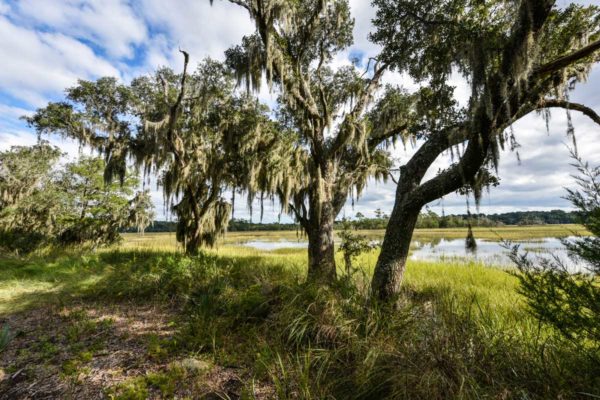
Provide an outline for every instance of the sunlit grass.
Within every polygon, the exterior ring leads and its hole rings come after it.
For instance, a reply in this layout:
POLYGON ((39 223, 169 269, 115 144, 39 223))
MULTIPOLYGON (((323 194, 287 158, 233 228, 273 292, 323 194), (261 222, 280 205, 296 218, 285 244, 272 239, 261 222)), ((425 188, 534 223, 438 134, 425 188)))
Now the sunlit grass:
MULTIPOLYGON (((307 266, 307 249, 292 248, 264 251, 240 245, 246 240, 295 240, 294 232, 232 233, 218 246, 196 257, 185 257, 177 246, 173 234, 126 235, 123 244, 94 252, 67 252, 18 258, 0 258, 0 316, 42 306, 90 301, 94 303, 125 301, 131 305, 155 302, 172 305, 173 319, 177 321, 178 335, 172 345, 176 354, 202 354, 218 365, 237 365, 249 372, 254 379, 273 383, 277 391, 302 388, 309 398, 354 398, 430 398, 443 398, 452 392, 452 398, 514 398, 566 398, 574 386, 587 389, 590 381, 586 359, 569 345, 557 340, 551 328, 544 328, 529 314, 519 293, 517 279, 505 269, 487 267, 479 263, 458 260, 428 261, 409 261, 405 274, 398 310, 364 307, 369 303, 368 286, 378 255, 378 249, 362 255, 354 262, 358 268, 351 283, 342 278, 330 289, 319 289, 303 284, 307 266)), ((515 240, 534 237, 543 232, 539 229, 518 227, 503 230, 515 240)), ((573 227, 553 227, 554 235, 570 235, 573 227)), ((340 278, 344 273, 342 255, 337 253, 340 278)), ((439 235, 440 231, 427 231, 424 235, 439 235)), ((460 230, 447 230, 453 235, 465 233, 460 230)))
MULTIPOLYGON (((91 287, 118 266, 99 260, 98 254, 122 251, 169 253, 182 253, 173 233, 125 234, 123 242, 115 248, 98 250, 97 254, 74 255, 69 252, 61 256, 33 256, 27 259, 0 259, 0 314, 11 313, 58 298, 66 293, 77 293, 91 287)), ((411 260, 408 264, 404 286, 420 292, 443 291, 450 292, 475 305, 502 309, 504 314, 511 314, 521 302, 516 292, 516 279, 501 269, 489 268, 477 263, 457 260, 428 262, 411 260)), ((306 250, 301 248, 288 248, 266 251, 245 247, 241 244, 250 240, 276 241, 281 240, 306 240, 294 231, 277 232, 230 232, 215 248, 206 251, 221 257, 240 260, 259 258, 271 264, 286 265, 305 274, 307 262, 306 250)), ((553 225, 549 226, 487 228, 475 228, 475 234, 479 238, 520 240, 551 236, 556 237, 569 236, 575 233, 584 234, 583 228, 576 225, 553 225)), ((362 281, 363 286, 367 285, 377 260, 378 249, 359 257, 356 263, 362 270, 355 278, 362 281)), ((467 232, 463 229, 439 229, 435 230, 418 230, 415 234, 416 241, 428 238, 462 238, 467 232)), ((336 257, 340 276, 344 274, 342 255, 338 253, 336 257)), ((364 231, 372 237, 382 238, 383 231, 364 231)))
MULTIPOLYGON (((3 259, 0 263, 1 276, 0 281, 0 314, 6 314, 51 301, 63 301, 65 297, 85 291, 119 267, 119 260, 111 261, 111 256, 114 252, 139 253, 141 258, 151 258, 153 254, 180 254, 174 242, 167 242, 168 235, 157 234, 141 236, 126 235, 124 243, 115 249, 105 249, 92 254, 74 254, 68 253, 54 257, 31 257, 27 259, 3 259), (105 253, 109 257, 101 257, 105 253)), ((435 290, 450 291, 466 299, 474 298, 478 302, 508 309, 515 304, 515 279, 503 271, 474 263, 409 261, 405 278, 405 286, 415 290, 425 292, 435 290)), ((306 274, 307 254, 306 249, 296 248, 287 248, 270 251, 264 251, 247 247, 231 245, 221 245, 205 252, 225 259, 243 263, 258 259, 269 265, 280 265, 296 270, 301 275, 306 274)), ((356 263, 362 270, 354 277, 367 285, 377 260, 378 249, 358 257, 356 263)), ((341 253, 336 253, 338 272, 341 277, 345 272, 341 253)))
MULTIPOLYGON (((98 260, 97 254, 86 254, 75 256, 68 252, 61 256, 34 256, 23 260, 6 258, 0 260, 0 314, 5 314, 46 302, 52 295, 62 292, 76 292, 92 286, 115 267, 98 260)), ((436 262, 410 261, 406 273, 406 286, 421 291, 434 290, 449 290, 475 302, 509 310, 518 302, 515 290, 515 280, 504 271, 459 261, 442 261, 436 262)), ((275 232, 230 232, 215 248, 206 251, 227 258, 261 258, 270 263, 287 265, 304 273, 307 261, 306 250, 301 248, 287 248, 270 251, 265 251, 244 247, 243 243, 252 240, 267 241, 292 240, 307 240, 295 231, 275 232)), ((586 232, 578 225, 546 225, 544 226, 488 228, 475 228, 475 234, 478 238, 516 240, 522 240, 546 237, 563 237, 586 232)), ((126 251, 181 253, 181 247, 176 243, 175 233, 152 233, 144 235, 124 234, 124 241, 115 248, 98 250, 99 254, 117 250, 126 251)), ((415 240, 425 240, 443 237, 448 239, 465 237, 466 229, 424 229, 415 231, 415 240)), ((357 263, 363 271, 359 278, 366 285, 376 263, 378 250, 358 257, 357 263)), ((381 239, 384 231, 362 231, 373 238, 381 239)), ((340 276, 344 273, 343 258, 338 252, 337 259, 340 276)))
MULTIPOLYGON (((575 235, 584 235, 589 234, 581 225, 538 225, 534 226, 510 226, 490 228, 484 227, 473 229, 475 238, 499 241, 504 240, 524 240, 533 241, 547 237, 562 238, 575 235)), ((120 247, 128 249, 148 249, 165 251, 181 249, 176 240, 174 233, 149 233, 142 235, 131 233, 123 234, 126 240, 120 247)), ((238 245, 250 241, 307 241, 306 237, 301 232, 293 231, 267 231, 265 232, 229 232, 224 238, 220 240, 218 246, 238 245)), ((467 236, 467 228, 450 228, 446 229, 416 229, 412 240, 419 241, 428 241, 441 238, 448 239, 461 239, 467 236)), ((363 230, 357 232, 375 240, 381 240, 385 234, 385 230, 363 230)))

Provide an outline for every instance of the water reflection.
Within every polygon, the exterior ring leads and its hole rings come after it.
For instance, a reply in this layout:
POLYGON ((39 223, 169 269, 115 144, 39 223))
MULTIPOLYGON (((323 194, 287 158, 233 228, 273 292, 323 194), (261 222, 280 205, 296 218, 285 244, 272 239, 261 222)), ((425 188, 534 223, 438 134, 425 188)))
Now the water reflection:
MULTIPOLYGON (((513 264, 509 257, 510 251, 502 242, 479 239, 477 242, 477 248, 473 250, 466 249, 464 239, 438 239, 425 242, 415 241, 411 257, 411 259, 416 260, 437 261, 444 260, 456 260, 475 261, 492 266, 512 266, 513 264)), ((560 239, 556 238, 544 238, 540 239, 525 241, 516 241, 511 244, 515 245, 519 245, 521 251, 528 252, 530 257, 534 258, 538 257, 555 257, 573 269, 578 269, 569 258, 567 252, 560 239)))
MULTIPOLYGON (((464 239, 431 238, 425 241, 416 239, 411 245, 411 259, 427 261, 475 261, 490 266, 510 267, 514 265, 509 257, 510 250, 501 242, 490 240, 478 239, 476 249, 471 250, 466 248, 464 239)), ((585 267, 574 265, 568 256, 567 252, 560 239, 551 237, 532 240, 511 242, 514 245, 519 244, 521 251, 528 252, 530 257, 555 257, 561 260, 567 266, 574 271, 582 271, 585 267)), ((308 243, 304 240, 281 240, 277 241, 255 240, 237 243, 240 245, 266 251, 288 248, 306 248, 308 243)), ((567 239, 574 239, 574 236, 567 239)))

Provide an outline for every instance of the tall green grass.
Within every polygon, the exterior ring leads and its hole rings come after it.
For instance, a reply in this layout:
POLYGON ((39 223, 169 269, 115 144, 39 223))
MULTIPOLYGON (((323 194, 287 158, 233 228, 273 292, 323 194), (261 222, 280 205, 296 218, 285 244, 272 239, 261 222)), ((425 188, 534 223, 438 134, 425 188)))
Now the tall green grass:
MULTIPOLYGON (((580 225, 540 225, 533 226, 477 227, 473 229, 475 237, 479 239, 496 240, 531 240, 552 237, 560 238, 575 235, 583 235, 590 234, 580 225)), ((166 251, 180 249, 174 233, 150 233, 143 235, 132 233, 123 234, 125 241, 121 247, 131 249, 159 250, 166 251)), ((229 232, 224 238, 219 241, 219 246, 235 246, 248 241, 270 241, 287 240, 294 241, 298 240, 307 241, 306 237, 301 232, 293 231, 261 231, 259 232, 229 232)), ((423 241, 429 241, 442 238, 447 239, 464 239, 467 234, 467 228, 449 228, 447 229, 417 229, 414 233, 414 240, 423 241)), ((385 230, 360 230, 359 233, 371 239, 382 239, 385 234, 385 230)))
POLYGON ((356 260, 363 272, 351 277, 342 276, 332 287, 319 288, 304 284, 306 252, 300 248, 265 252, 242 247, 226 246, 190 258, 170 250, 149 250, 133 246, 116 250, 3 260, 0 264, 0 313, 9 313, 50 302, 87 301, 161 302, 172 307, 178 330, 176 336, 163 345, 168 352, 183 356, 201 354, 218 365, 239 368, 252 376, 245 383, 243 398, 254 398, 252 382, 261 381, 270 383, 277 398, 324 399, 506 399, 591 398, 587 394, 600 395, 600 365, 586 350, 563 340, 549 328, 541 325, 531 317, 517 291, 517 280, 507 272, 474 264, 409 262, 403 289, 396 308, 386 308, 370 303, 368 292, 369 277, 377 255, 374 251, 356 260))

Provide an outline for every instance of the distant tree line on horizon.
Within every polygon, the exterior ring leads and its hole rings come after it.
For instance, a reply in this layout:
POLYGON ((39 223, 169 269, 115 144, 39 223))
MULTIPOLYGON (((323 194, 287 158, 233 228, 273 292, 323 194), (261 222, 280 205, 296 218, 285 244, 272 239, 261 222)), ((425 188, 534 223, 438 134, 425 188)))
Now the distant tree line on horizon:
MULTIPOLYGON (((471 225, 475 227, 494 227, 506 225, 518 225, 573 224, 578 222, 576 212, 569 212, 561 210, 552 210, 550 211, 520 211, 492 214, 471 214, 471 225)), ((440 216, 432 210, 421 214, 417 222, 417 229, 454 228, 467 227, 469 222, 469 214, 444 215, 440 216)), ((240 219, 232 219, 229 224, 228 231, 233 232, 256 231, 283 231, 298 230, 298 225, 294 223, 263 223, 240 219)), ((353 226, 357 229, 386 229, 389 216, 377 209, 375 218, 369 218, 358 212, 353 220, 353 226)), ((177 221, 153 221, 155 222, 144 231, 153 233, 168 232, 176 232, 177 221)), ((336 229, 341 229, 342 220, 336 222, 336 229)), ((136 229, 129 229, 128 232, 132 232, 136 229)))

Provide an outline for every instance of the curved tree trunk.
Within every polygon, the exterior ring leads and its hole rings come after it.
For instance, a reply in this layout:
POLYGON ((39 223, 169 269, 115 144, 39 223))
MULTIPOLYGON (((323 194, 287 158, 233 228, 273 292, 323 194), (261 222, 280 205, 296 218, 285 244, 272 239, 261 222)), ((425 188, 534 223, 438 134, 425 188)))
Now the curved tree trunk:
POLYGON ((490 145, 490 131, 491 122, 484 111, 480 111, 477 118, 479 128, 475 131, 483 134, 472 134, 469 139, 468 145, 459 163, 444 171, 425 183, 421 182, 427 170, 435 160, 449 145, 448 138, 443 135, 436 135, 423 145, 406 165, 400 168, 401 174, 396 193, 394 208, 387 227, 384 240, 371 283, 372 296, 376 299, 383 302, 389 302, 393 300, 399 291, 409 254, 410 244, 419 214, 423 206, 462 187, 473 178, 483 165, 486 159, 490 145))
POLYGON ((388 302, 394 298, 398 292, 403 276, 410 249, 410 245, 415 227, 422 207, 418 205, 411 205, 408 201, 410 194, 408 184, 401 181, 397 188, 396 199, 385 234, 380 255, 378 259, 372 280, 371 286, 372 294, 378 300, 384 302, 388 302))

